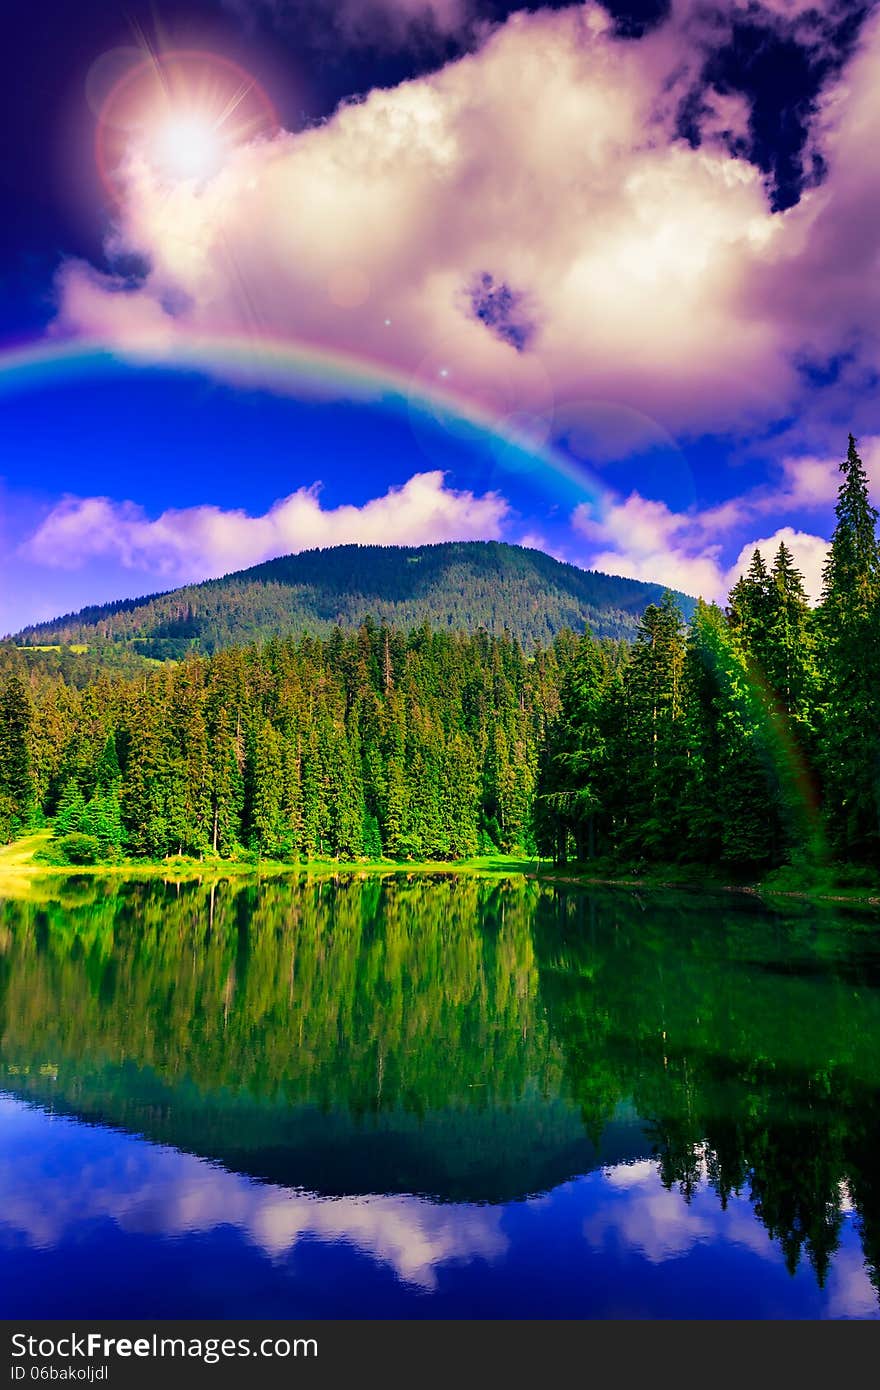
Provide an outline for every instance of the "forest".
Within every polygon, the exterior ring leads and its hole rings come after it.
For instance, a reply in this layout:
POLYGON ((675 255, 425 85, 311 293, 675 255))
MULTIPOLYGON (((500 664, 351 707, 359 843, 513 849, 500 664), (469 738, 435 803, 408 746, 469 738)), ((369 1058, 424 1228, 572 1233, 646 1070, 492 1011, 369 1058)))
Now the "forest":
POLYGON ((820 603, 812 609, 791 554, 782 543, 768 568, 758 551, 724 607, 699 601, 689 623, 671 592, 645 609, 632 640, 561 630, 547 645, 524 646, 515 634, 435 629, 426 621, 408 631, 367 615, 356 630, 286 636, 150 664, 135 673, 104 670, 82 688, 7 645, 0 656, 0 841, 51 822, 55 836, 44 854, 58 864, 183 856, 199 858, 454 860, 494 852, 547 856, 559 863, 603 859, 640 866, 688 863, 748 874, 820 864, 876 865, 880 822, 880 553, 865 469, 850 435, 820 603))

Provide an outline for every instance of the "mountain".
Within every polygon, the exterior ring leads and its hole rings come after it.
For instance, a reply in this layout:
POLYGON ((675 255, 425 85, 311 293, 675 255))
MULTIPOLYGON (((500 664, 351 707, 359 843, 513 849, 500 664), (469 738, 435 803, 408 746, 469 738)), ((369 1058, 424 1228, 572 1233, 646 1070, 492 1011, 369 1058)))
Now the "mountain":
MULTIPOLYGON (((498 634, 506 628, 528 646, 548 642, 565 626, 578 631, 589 625, 597 636, 631 638, 644 608, 661 597, 664 586, 579 569, 538 551, 501 543, 476 541, 410 547, 349 545, 285 556, 220 578, 154 595, 96 606, 24 629, 14 640, 20 645, 119 643, 145 656, 162 659, 179 657, 191 646, 206 651, 292 631, 328 632, 333 626, 355 627, 366 617, 407 629, 420 624, 470 630, 482 627, 498 634)), ((694 601, 682 594, 677 595, 686 618, 693 612, 694 601)))

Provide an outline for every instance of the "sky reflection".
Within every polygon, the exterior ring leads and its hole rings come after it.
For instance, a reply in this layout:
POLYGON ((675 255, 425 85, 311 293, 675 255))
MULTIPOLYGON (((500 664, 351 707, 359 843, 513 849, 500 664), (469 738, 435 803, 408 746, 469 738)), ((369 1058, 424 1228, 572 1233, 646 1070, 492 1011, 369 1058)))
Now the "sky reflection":
MULTIPOLYGON (((332 1198, 255 1181, 204 1160, 124 1133, 45 1113, 10 1097, 0 1097, 0 1247, 14 1287, 44 1317, 106 1312, 104 1282, 112 1277, 116 1311, 143 1297, 143 1269, 164 1262, 166 1291, 187 1312, 213 1310, 214 1315, 297 1315, 523 1316, 530 1305, 536 1316, 725 1316, 741 1316, 743 1288, 751 1288, 768 1316, 877 1317, 878 1309, 849 1212, 824 1290, 804 1263, 790 1277, 779 1247, 756 1218, 747 1195, 733 1196, 724 1210, 705 1180, 687 1202, 679 1191, 665 1189, 652 1159, 600 1169, 540 1196, 501 1205, 439 1203, 407 1194, 370 1194, 332 1198), (676 1262, 677 1307, 669 1304, 663 1266, 676 1262), (252 1255, 262 1264, 256 1281, 252 1255), (706 1283, 707 1260, 715 1296, 706 1283)), ((156 1311, 139 1305, 140 1316, 156 1311)))

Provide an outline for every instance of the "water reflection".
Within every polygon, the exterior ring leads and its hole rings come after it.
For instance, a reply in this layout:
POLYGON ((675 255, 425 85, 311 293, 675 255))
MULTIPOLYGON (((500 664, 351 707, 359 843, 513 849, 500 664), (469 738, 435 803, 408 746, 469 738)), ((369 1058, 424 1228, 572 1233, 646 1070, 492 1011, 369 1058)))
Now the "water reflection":
POLYGON ((736 1197, 725 1212, 706 1188, 690 1203, 663 1185, 655 1160, 613 1166, 562 1185, 547 1195, 499 1206, 438 1203, 414 1196, 370 1195, 332 1199, 250 1180, 187 1154, 98 1127, 46 1114, 9 1097, 0 1097, 3 1148, 0 1160, 0 1245, 23 1267, 24 1287, 9 1288, 9 1314, 28 1308, 28 1272, 21 1246, 40 1252, 39 1287, 47 1308, 82 1315, 114 1298, 118 1310, 147 1315, 155 1305, 131 1276, 142 1257, 144 1239, 164 1250, 177 1277, 176 1298, 183 1312, 193 1312, 191 1285, 220 1277, 224 1297, 254 1312, 253 1287, 293 1314, 309 1299, 312 1313, 333 1312, 338 1296, 315 1300, 311 1263, 298 1257, 318 1246, 331 1257, 344 1246, 367 1258, 356 1274, 361 1297, 386 1271, 396 1281, 384 1295, 385 1311, 403 1313, 433 1298, 462 1311, 462 1287, 476 1279, 485 1312, 503 1317, 513 1301, 545 1298, 551 1311, 577 1315, 651 1316, 671 1288, 667 1262, 674 1262, 680 1283, 701 1277, 687 1268, 700 1246, 712 1249, 715 1288, 691 1291, 688 1314, 724 1313, 725 1299, 742 1295, 734 1282, 724 1291, 730 1252, 748 1256, 737 1263, 738 1277, 759 1288, 780 1316, 876 1317, 876 1300, 851 1223, 847 1223, 824 1290, 791 1282, 779 1247, 756 1221, 748 1200, 736 1197), (253 1266, 242 1259, 242 1245, 259 1254, 263 1262, 255 1282, 253 1266), (232 1232, 238 1243, 218 1248, 216 1238, 232 1232), (78 1288, 69 1287, 70 1256, 75 1262, 78 1288))
POLYGON ((0 1223, 38 1249, 50 1249, 78 1236, 78 1229, 98 1220, 111 1220, 122 1232, 168 1238, 204 1234, 228 1224, 274 1262, 290 1254, 299 1240, 313 1237, 325 1241, 343 1241, 392 1268, 398 1278, 428 1291, 436 1285, 435 1267, 448 1260, 496 1257, 507 1245, 500 1231, 500 1208, 438 1205, 417 1197, 375 1195, 332 1199, 249 1180, 195 1157, 29 1109, 10 1097, 0 1097, 0 1123, 4 1133, 0 1167, 0 1223))
POLYGON ((0 927, 0 1083, 9 1094, 0 1107, 0 1228, 16 1273, 20 1311, 50 1316, 133 1311, 133 1289, 155 1312, 368 1314, 635 1316, 875 1316, 878 1239, 876 1058, 880 1041, 877 934, 871 924, 803 913, 782 917, 755 907, 559 891, 521 881, 416 880, 394 879, 204 887, 67 881, 49 902, 7 902, 0 927), (100 1273, 110 1259, 118 1265, 115 1283, 100 1273), (139 1269, 120 1279, 119 1259, 139 1269))

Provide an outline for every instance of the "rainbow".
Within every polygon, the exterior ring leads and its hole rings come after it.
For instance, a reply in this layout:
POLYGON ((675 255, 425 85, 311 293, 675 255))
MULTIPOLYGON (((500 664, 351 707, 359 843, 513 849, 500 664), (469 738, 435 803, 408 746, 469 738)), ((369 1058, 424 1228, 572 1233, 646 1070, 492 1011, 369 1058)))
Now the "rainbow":
POLYGON ((429 386, 408 371, 334 348, 330 350, 297 339, 213 333, 207 336, 120 346, 103 340, 48 338, 0 349, 0 393, 42 389, 59 381, 87 379, 139 370, 191 372, 292 396, 366 402, 440 426, 465 441, 488 446, 502 466, 520 474, 548 469, 573 485, 600 519, 612 498, 590 469, 548 444, 534 442, 527 433, 461 393, 439 384, 429 386))

